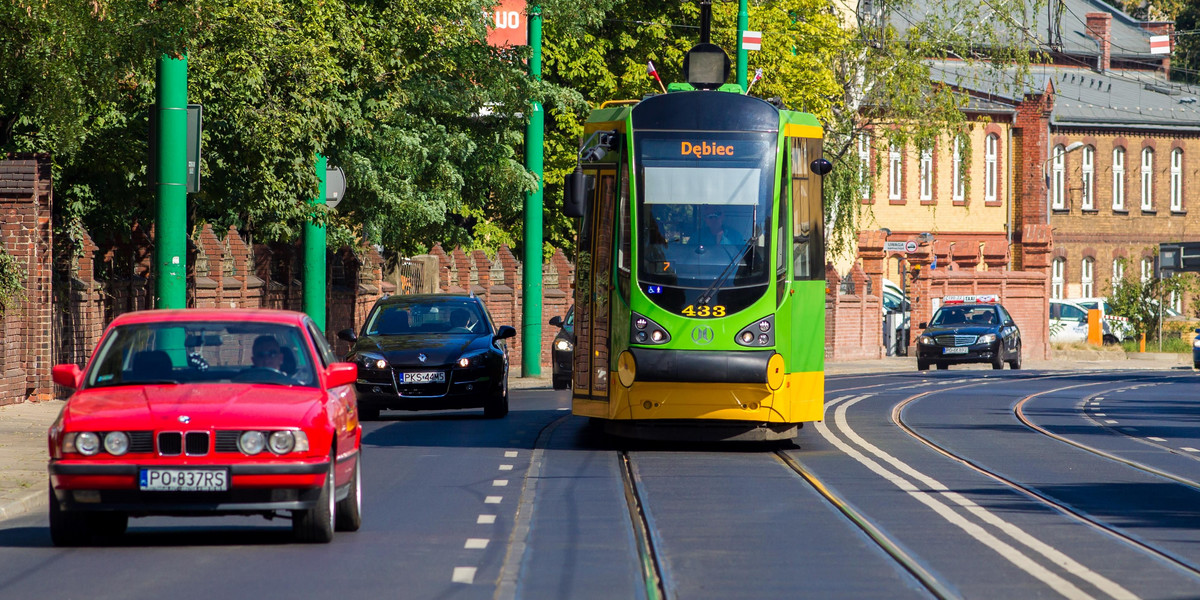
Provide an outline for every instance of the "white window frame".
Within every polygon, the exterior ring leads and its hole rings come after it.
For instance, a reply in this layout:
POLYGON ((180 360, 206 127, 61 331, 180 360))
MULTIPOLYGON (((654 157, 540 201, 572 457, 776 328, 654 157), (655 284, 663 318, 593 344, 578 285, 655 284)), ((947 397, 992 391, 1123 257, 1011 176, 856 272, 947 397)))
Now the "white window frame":
POLYGON ((902 198, 903 192, 902 154, 899 146, 892 142, 889 149, 889 200, 898 200, 902 198))
POLYGON ((1179 148, 1174 148, 1171 153, 1170 182, 1170 210, 1177 212, 1182 212, 1183 208, 1182 201, 1183 197, 1182 190, 1182 161, 1183 151, 1179 148))
POLYGON ((985 139, 985 202, 995 202, 997 198, 997 193, 998 177, 997 170, 998 148, 999 137, 995 134, 989 134, 985 139))
POLYGON ((1052 200, 1052 209, 1057 210, 1062 210, 1066 208, 1064 189, 1065 163, 1065 150, 1063 145, 1056 145, 1053 150, 1051 186, 1052 200))
POLYGON ((1081 210, 1095 210, 1094 195, 1094 163, 1095 151, 1094 147, 1089 145, 1083 149, 1081 165, 1081 181, 1082 185, 1081 210))
POLYGON ((1141 270, 1141 280, 1143 284, 1153 279, 1154 273, 1154 268, 1153 259, 1150 257, 1143 257, 1140 262, 1141 270))
POLYGON ((1065 259, 1060 257, 1054 259, 1052 263, 1051 294, 1051 298, 1056 299, 1063 299, 1064 281, 1065 259))
POLYGON ((1170 308, 1181 314, 1183 313, 1182 304, 1182 294, 1177 290, 1170 292, 1169 304, 1170 308))
POLYGON ((1153 165, 1154 153, 1153 149, 1147 147, 1142 149, 1141 158, 1141 209, 1145 211, 1149 211, 1153 210, 1153 165))
POLYGON ((963 140, 956 138, 953 143, 952 176, 953 185, 952 196, 953 201, 957 201, 962 202, 965 198, 965 180, 963 171, 962 148, 963 140))
POLYGON ((1082 260, 1081 267, 1081 296, 1086 298, 1094 296, 1094 266, 1095 262, 1093 258, 1087 257, 1082 260))
POLYGON ((933 166, 932 168, 933 154, 933 150, 927 148, 920 151, 920 167, 919 171, 920 187, 920 199, 925 201, 932 200, 933 195, 932 190, 933 166))
POLYGON ((870 200, 871 188, 868 178, 870 154, 870 134, 867 132, 862 132, 859 137, 858 142, 858 146, 859 170, 858 174, 862 200, 870 200))
POLYGON ((1124 279, 1124 261, 1120 258, 1113 258, 1112 269, 1113 274, 1110 284, 1114 286, 1116 285, 1124 279))
POLYGON ((1112 207, 1114 211, 1121 211, 1125 210, 1124 196, 1125 170, 1125 148, 1118 147, 1113 149, 1112 162, 1112 207))

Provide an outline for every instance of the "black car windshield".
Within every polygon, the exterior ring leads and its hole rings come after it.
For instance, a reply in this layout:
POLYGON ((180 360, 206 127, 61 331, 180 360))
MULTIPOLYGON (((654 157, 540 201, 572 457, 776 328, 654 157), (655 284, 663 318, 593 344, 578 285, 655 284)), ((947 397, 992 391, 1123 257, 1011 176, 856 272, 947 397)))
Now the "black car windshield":
POLYGON ((637 150, 637 236, 640 255, 638 281, 654 303, 675 312, 715 292, 716 302, 733 311, 750 304, 765 292, 769 277, 765 231, 769 232, 776 156, 774 134, 751 132, 646 131, 638 133, 635 139, 637 150))
POLYGON ((300 327, 286 324, 237 321, 198 321, 194 322, 140 323, 116 327, 103 339, 85 380, 88 387, 148 384, 251 383, 292 386, 316 387, 317 381, 308 344, 300 327))
POLYGON ((477 303, 466 299, 439 299, 433 300, 403 299, 378 306, 369 316, 364 327, 365 335, 424 335, 435 334, 458 335, 475 335, 490 332, 490 328, 477 303))
POLYGON ((938 310, 930 323, 931 326, 995 326, 1000 322, 996 309, 991 306, 955 306, 953 307, 943 307, 938 310))

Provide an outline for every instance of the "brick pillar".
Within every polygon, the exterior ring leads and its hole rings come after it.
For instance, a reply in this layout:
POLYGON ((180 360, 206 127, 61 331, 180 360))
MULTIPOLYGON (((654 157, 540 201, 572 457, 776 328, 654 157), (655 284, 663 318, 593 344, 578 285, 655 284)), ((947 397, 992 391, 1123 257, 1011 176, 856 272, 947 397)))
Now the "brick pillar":
POLYGON ((55 392, 51 377, 57 332, 53 325, 53 239, 50 221, 52 212, 52 191, 49 154, 19 154, 0 163, 0 247, 23 273, 23 292, 9 301, 0 315, 0 404, 6 404, 53 399, 55 392))
POLYGON ((861 261, 862 269, 866 276, 871 280, 873 288, 877 294, 881 293, 886 264, 885 259, 884 244, 886 237, 882 231, 860 231, 858 238, 858 257, 861 261))
POLYGON ((1099 72, 1107 72, 1110 68, 1111 42, 1111 25, 1112 17, 1111 13, 1089 12, 1086 16, 1086 34, 1094 38, 1099 42, 1100 50, 1100 62, 1098 66, 1099 72))
POLYGON ((1014 183, 1013 243, 1019 245, 1026 226, 1049 223, 1049 197, 1043 171, 1048 156, 1047 141, 1049 122, 1054 102, 1052 82, 1047 81, 1045 90, 1039 94, 1028 94, 1018 106, 1013 130, 1014 142, 1014 159, 1012 164, 1014 183))
POLYGON ((1024 258, 1024 271, 1037 271, 1048 274, 1050 273, 1051 254, 1053 250, 1053 245, 1051 228, 1048 224, 1027 227, 1022 244, 1022 254, 1024 258))

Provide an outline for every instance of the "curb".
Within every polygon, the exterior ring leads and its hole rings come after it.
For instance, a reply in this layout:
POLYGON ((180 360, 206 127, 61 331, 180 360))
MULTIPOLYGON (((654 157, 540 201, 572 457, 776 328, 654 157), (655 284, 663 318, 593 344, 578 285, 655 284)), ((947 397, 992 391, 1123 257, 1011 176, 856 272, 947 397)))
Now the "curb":
POLYGON ((48 494, 44 491, 32 491, 16 499, 10 501, 0 506, 0 522, 10 520, 48 507, 48 494))

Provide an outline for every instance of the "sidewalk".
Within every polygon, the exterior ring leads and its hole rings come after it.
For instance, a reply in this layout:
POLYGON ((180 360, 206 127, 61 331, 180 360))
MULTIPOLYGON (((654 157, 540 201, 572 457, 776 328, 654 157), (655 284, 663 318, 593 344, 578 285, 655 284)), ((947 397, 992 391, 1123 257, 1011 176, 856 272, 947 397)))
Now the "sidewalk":
MULTIPOLYGON (((64 406, 63 400, 0 406, 0 521, 32 512, 45 511, 48 483, 46 437, 47 430, 64 406)), ((1101 351, 1056 352, 1050 360, 1024 360, 1024 369, 1073 371, 1096 370, 1168 370, 1191 371, 1191 357, 1187 355, 1159 354, 1129 354, 1101 351)), ((826 374, 835 375, 916 371, 915 357, 888 357, 884 359, 826 363, 826 374)), ((548 369, 541 377, 522 378, 517 370, 509 379, 510 390, 534 389, 549 391, 552 387, 548 369)), ((952 366, 952 370, 981 369, 990 370, 990 365, 952 366)))

